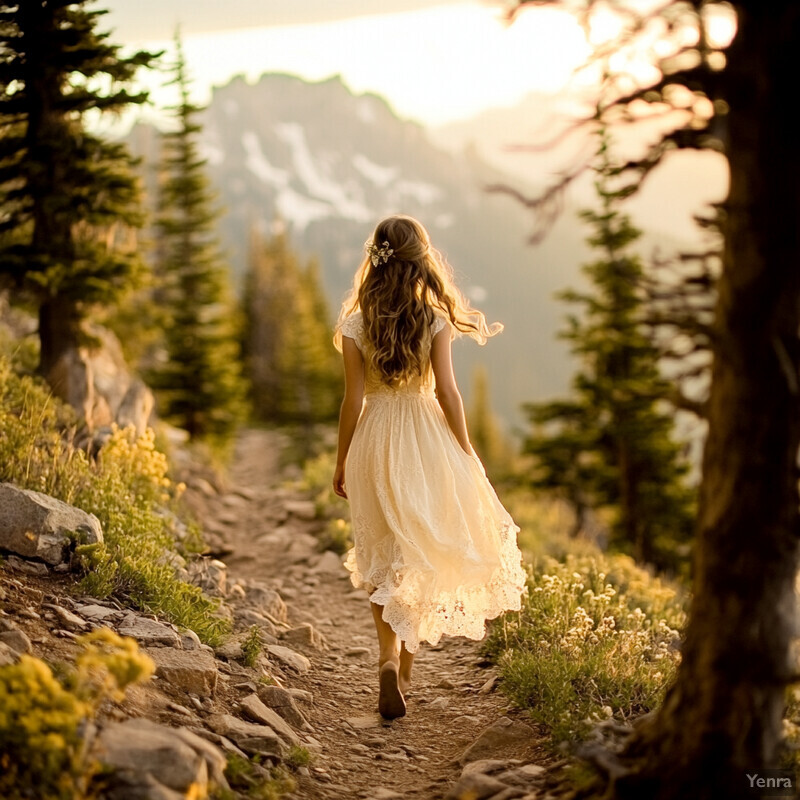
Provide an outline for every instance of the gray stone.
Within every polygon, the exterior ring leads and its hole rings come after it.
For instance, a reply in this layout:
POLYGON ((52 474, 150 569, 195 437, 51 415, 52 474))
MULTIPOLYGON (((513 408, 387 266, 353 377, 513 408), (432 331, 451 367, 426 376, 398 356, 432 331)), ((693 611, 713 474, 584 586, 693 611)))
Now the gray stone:
POLYGON ((265 755, 273 758, 282 759, 284 752, 284 746, 279 736, 268 726, 244 721, 227 714, 214 714, 208 720, 209 727, 216 733, 231 740, 246 753, 265 755))
POLYGON ((527 787, 540 776, 546 772, 545 768, 541 766, 532 764, 526 764, 526 765, 507 770, 497 775, 498 779, 510 785, 520 787, 527 787))
POLYGON ((428 708, 441 711, 449 708, 449 703, 447 699, 443 697, 438 697, 431 701, 428 708))
POLYGON ((252 721, 269 726, 289 745, 300 745, 300 739, 290 725, 274 710, 266 706, 256 694, 251 694, 243 699, 240 704, 243 713, 252 721))
POLYGON ((451 690, 455 688, 455 684, 447 678, 442 678, 436 686, 436 688, 446 689, 447 690, 451 690))
POLYGON ((383 787, 378 787, 373 790, 370 790, 366 800, 403 800, 403 795, 393 790, 383 787))
POLYGON ((72 542, 91 544, 103 541, 102 529, 97 517, 40 492, 20 489, 7 482, 0 485, 0 549, 28 558, 37 559, 51 565, 57 565, 69 561, 69 552, 72 542))
POLYGON ((505 784, 498 780, 487 775, 475 772, 464 774, 445 796, 445 800, 461 800, 468 797, 472 800, 485 800, 508 788, 505 784))
POLYGON ((205 796, 208 786, 207 761, 171 729, 146 719, 130 719, 120 723, 112 723, 100 733, 96 753, 98 760, 131 777, 137 777, 145 773, 164 786, 175 791, 185 793, 192 787, 198 796, 205 796))
POLYGON ((114 620, 119 618, 125 613, 119 610, 96 604, 78 606, 76 609, 77 613, 83 618, 94 621, 99 621, 114 620))
POLYGON ((487 680, 481 687, 478 693, 483 695, 491 693, 495 688, 497 684, 499 679, 497 675, 494 675, 487 680))
POLYGON ((301 624, 289 630, 285 631, 281 634, 280 639, 290 644, 300 647, 311 647, 317 649, 323 649, 326 647, 324 637, 309 623, 301 623, 301 624))
POLYGON ((275 686, 263 686, 258 689, 258 696, 264 704, 275 711, 292 726, 296 728, 303 728, 308 724, 305 718, 299 710, 291 692, 281 687, 275 686))
POLYGON ((37 576, 47 576, 49 572, 47 565, 41 562, 33 561, 29 561, 10 554, 5 560, 5 565, 14 571, 37 576))
POLYGON ((190 562, 188 566, 189 581, 198 586, 208 593, 217 596, 225 596, 227 592, 227 567, 221 560, 204 557, 199 557, 190 562))
POLYGON ((15 653, 20 654, 30 653, 32 648, 32 643, 28 636, 23 631, 16 629, 0 632, 0 642, 15 653))
POLYGON ((279 632, 273 622, 263 615, 251 609, 242 609, 236 608, 235 615, 237 622, 248 626, 257 625, 259 628, 273 636, 279 632))
POLYGON ((114 776, 115 784, 104 791, 103 800, 186 800, 186 793, 172 790, 160 783, 148 773, 137 774, 127 771, 119 771, 114 776))
POLYGON ((312 692, 294 687, 289 687, 288 690, 294 700, 309 707, 314 705, 314 697, 312 692))
POLYGON ((529 725, 513 721, 506 717, 502 717, 484 730, 470 746, 466 748, 458 760, 462 765, 468 762, 486 758, 505 753, 511 747, 522 741, 531 741, 535 735, 534 731, 529 725))
POLYGON ((265 649, 268 654, 273 657, 283 665, 292 669, 301 674, 307 673, 310 669, 311 663, 307 657, 281 645, 267 644, 265 649))
POLYGON ((175 630, 167 624, 137 616, 133 618, 129 617, 117 628, 120 635, 132 637, 145 646, 162 645, 181 648, 181 638, 175 630))
POLYGON ((357 730, 363 730, 375 727, 380 727, 382 724, 382 719, 377 714, 373 715, 346 718, 345 721, 347 723, 353 728, 357 730))
POLYGON ((154 647, 148 648, 147 653, 155 663, 157 676, 167 681, 174 687, 203 698, 213 696, 216 686, 218 674, 215 659, 211 654, 204 650, 200 650, 188 652, 171 648, 154 647))

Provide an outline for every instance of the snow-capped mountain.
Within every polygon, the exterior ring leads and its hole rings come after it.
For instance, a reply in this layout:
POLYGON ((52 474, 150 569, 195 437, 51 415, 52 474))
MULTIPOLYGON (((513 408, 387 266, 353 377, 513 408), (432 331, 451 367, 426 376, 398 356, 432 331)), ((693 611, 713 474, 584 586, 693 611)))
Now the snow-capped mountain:
MULTIPOLYGON (((421 125, 399 119, 383 99, 371 94, 356 96, 337 78, 313 84, 285 75, 266 75, 252 86, 241 77, 214 91, 212 102, 203 115, 203 152, 224 213, 219 232, 236 276, 245 271, 250 228, 255 224, 267 233, 278 218, 288 226, 294 246, 303 254, 319 256, 325 285, 334 314, 361 258, 363 244, 380 218, 394 212, 415 215, 428 227, 435 246, 445 252, 456 271, 460 286, 491 319, 504 322, 506 330, 482 349, 467 341, 456 345, 455 358, 460 381, 468 399, 471 365, 484 360, 490 372, 494 408, 510 423, 520 422, 519 404, 565 390, 569 367, 563 345, 554 339, 565 309, 553 299, 553 291, 578 281, 579 264, 586 259, 583 234, 573 214, 564 215, 543 244, 534 249, 526 243, 533 225, 529 215, 516 201, 484 191, 488 184, 513 182, 474 156, 457 156, 433 145, 421 125)), ((152 164, 157 156, 157 137, 142 125, 131 133, 132 148, 152 164)))

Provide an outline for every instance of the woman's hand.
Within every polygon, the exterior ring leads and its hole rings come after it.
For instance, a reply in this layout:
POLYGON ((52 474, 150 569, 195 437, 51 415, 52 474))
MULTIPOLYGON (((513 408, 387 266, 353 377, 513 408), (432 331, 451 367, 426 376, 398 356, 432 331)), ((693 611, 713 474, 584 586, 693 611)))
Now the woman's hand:
POLYGON ((344 498, 347 498, 347 494, 345 488, 345 482, 344 465, 337 464, 334 474, 333 481, 333 487, 335 494, 344 498))

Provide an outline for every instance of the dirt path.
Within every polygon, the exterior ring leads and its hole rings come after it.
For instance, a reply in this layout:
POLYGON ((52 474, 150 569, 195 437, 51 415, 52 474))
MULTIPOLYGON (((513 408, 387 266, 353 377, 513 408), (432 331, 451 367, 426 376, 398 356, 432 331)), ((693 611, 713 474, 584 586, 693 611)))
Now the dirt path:
MULTIPOLYGON (((480 659, 478 643, 460 639, 445 639, 439 647, 423 646, 416 660, 414 685, 408 699, 408 716, 392 722, 384 722, 377 713, 377 646, 367 596, 351 587, 348 574, 329 552, 322 557, 316 544, 320 523, 311 517, 308 503, 280 485, 279 458, 282 445, 279 433, 250 430, 240 437, 231 469, 229 492, 207 498, 204 525, 221 536, 233 551, 226 558, 229 584, 259 580, 277 590, 287 605, 289 627, 310 623, 324 638, 327 648, 291 643, 311 660, 311 669, 303 674, 287 674, 286 686, 311 691, 314 703, 305 710, 312 729, 302 733, 314 759, 302 772, 294 798, 325 799, 357 797, 374 800, 397 797, 430 800, 446 796, 463 771, 458 759, 486 728, 504 717, 514 721, 508 729, 518 733, 493 742, 484 735, 482 756, 502 760, 478 770, 490 781, 488 774, 548 761, 534 735, 524 735, 524 717, 507 708, 503 695, 493 688, 494 671, 480 659)), ((481 790, 470 797, 545 797, 528 787, 505 792, 481 790)), ((450 796, 468 796, 460 789, 450 796)), ((530 776, 540 768, 529 767, 530 776)))

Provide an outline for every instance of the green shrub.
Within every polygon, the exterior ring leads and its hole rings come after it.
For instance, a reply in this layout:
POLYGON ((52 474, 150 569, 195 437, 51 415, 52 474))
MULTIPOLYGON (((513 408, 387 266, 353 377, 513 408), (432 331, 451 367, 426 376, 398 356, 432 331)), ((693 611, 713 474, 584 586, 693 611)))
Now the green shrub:
POLYGON ((681 658, 676 646, 685 618, 678 590, 651 576, 626 556, 606 557, 598 553, 593 556, 568 555, 563 562, 545 556, 533 568, 521 612, 508 614, 493 627, 483 650, 499 664, 503 690, 536 721, 548 727, 554 742, 583 737, 597 721, 612 716, 624 721, 658 706, 681 658))
POLYGON ((263 647, 260 636, 258 625, 254 625, 250 627, 247 637, 242 642, 243 662, 248 667, 256 667, 258 657, 262 651, 263 647))
POLYGON ((230 626, 216 615, 218 604, 203 594, 199 588, 178 579, 168 554, 176 548, 171 526, 175 518, 164 509, 176 509, 183 486, 169 480, 167 459, 156 447, 152 429, 137 437, 134 428, 115 429, 94 460, 72 444, 78 427, 72 410, 52 396, 41 380, 15 375, 7 359, 0 358, 0 451, 0 481, 12 482, 21 487, 43 492, 97 515, 103 528, 105 543, 99 546, 77 548, 86 570, 83 589, 99 598, 113 594, 143 610, 161 615, 175 623, 193 629, 203 641, 216 646, 230 626))
POLYGON ((8 800, 35 797, 45 800, 79 800, 87 796, 89 782, 100 767, 90 759, 87 751, 85 734, 101 703, 107 699, 121 700, 128 686, 146 680, 155 670, 149 657, 139 653, 135 640, 121 638, 108 629, 101 629, 79 638, 82 651, 76 660, 75 667, 59 681, 46 663, 34 657, 23 655, 17 663, 0 668, 0 795, 8 800))

